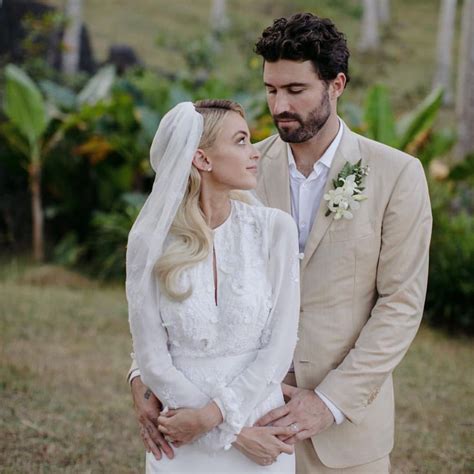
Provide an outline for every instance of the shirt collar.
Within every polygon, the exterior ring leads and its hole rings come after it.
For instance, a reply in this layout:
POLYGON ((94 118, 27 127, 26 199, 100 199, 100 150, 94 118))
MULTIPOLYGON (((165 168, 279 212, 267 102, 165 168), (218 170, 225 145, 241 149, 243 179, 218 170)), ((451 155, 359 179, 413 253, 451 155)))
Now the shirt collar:
MULTIPOLYGON (((337 135, 326 150, 318 161, 314 165, 313 169, 315 170, 319 163, 329 169, 330 169, 337 149, 341 141, 343 133, 343 126, 341 121, 338 117, 339 127, 337 135)), ((289 143, 287 143, 287 151, 290 174, 294 175, 298 172, 292 151, 289 143)))

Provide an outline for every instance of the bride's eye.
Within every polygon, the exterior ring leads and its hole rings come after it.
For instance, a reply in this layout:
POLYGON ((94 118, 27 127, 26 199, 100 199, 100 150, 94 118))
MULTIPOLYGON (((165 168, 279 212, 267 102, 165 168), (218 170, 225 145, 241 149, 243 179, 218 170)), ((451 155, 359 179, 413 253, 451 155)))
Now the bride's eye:
POLYGON ((246 138, 244 137, 242 137, 238 142, 239 145, 243 145, 246 144, 246 138))

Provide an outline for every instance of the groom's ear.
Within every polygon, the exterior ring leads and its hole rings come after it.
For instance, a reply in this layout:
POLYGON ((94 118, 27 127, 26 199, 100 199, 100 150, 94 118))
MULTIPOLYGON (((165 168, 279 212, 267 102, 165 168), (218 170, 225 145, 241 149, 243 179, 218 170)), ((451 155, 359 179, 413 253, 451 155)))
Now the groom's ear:
POLYGON ((338 73, 338 74, 335 79, 332 80, 330 86, 330 94, 332 99, 336 99, 340 97, 344 91, 346 85, 347 79, 344 73, 338 73))
POLYGON ((211 166, 211 164, 207 156, 203 150, 201 149, 197 149, 193 157, 192 163, 198 170, 203 171, 208 171, 211 166))

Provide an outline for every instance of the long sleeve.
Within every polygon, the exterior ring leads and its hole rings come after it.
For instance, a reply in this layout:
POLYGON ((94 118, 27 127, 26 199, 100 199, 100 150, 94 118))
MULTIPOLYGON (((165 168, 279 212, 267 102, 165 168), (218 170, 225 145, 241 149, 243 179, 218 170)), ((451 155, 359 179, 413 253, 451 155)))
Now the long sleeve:
POLYGON ((222 411, 224 421, 219 427, 222 432, 227 433, 227 444, 233 441, 244 425, 253 409, 271 393, 283 380, 290 366, 297 338, 300 297, 299 280, 298 238, 295 224, 290 215, 276 210, 273 222, 273 228, 270 232, 270 249, 268 270, 272 286, 272 308, 264 332, 268 337, 266 344, 258 350, 256 357, 232 382, 225 386, 217 388, 214 394, 214 400, 222 411))
POLYGON ((362 330, 353 348, 338 367, 328 373, 317 389, 337 406, 351 422, 357 424, 362 421, 367 407, 376 397, 382 385, 404 356, 417 332, 422 316, 427 284, 429 245, 431 233, 432 221, 428 191, 422 166, 418 160, 413 159, 408 162, 399 176, 384 214, 382 228, 382 241, 376 279, 378 298, 369 318, 362 330))
MULTIPOLYGON (((210 398, 205 394, 180 371, 174 365, 168 349, 168 335, 158 310, 157 315, 152 328, 143 326, 145 319, 135 312, 129 314, 135 356, 143 383, 148 386, 161 402, 165 406, 172 408, 181 408, 185 407, 200 408, 209 402, 210 398)), ((155 287, 158 283, 154 280, 150 280, 149 292, 157 291, 155 287)))

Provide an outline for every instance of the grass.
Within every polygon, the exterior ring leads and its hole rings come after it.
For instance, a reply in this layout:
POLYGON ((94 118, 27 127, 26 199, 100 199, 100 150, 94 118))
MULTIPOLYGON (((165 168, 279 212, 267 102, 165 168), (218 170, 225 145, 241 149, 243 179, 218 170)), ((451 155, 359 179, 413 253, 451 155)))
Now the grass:
MULTIPOLYGON (((4 264, 0 272, 0 472, 5 473, 101 473, 143 473, 143 454, 125 377, 129 364, 130 342, 125 301, 122 288, 91 285, 79 279, 67 287, 60 286, 55 279, 47 279, 49 286, 27 278, 28 267, 4 264)), ((396 374, 397 410, 396 446, 392 458, 395 473, 435 473, 472 472, 474 468, 473 418, 474 408, 474 380, 472 369, 474 350, 469 339, 453 339, 424 326, 396 374)))

